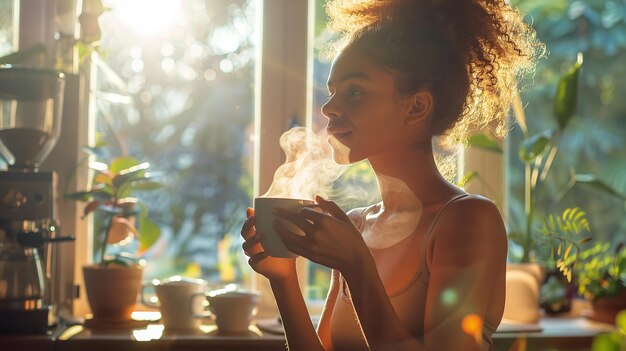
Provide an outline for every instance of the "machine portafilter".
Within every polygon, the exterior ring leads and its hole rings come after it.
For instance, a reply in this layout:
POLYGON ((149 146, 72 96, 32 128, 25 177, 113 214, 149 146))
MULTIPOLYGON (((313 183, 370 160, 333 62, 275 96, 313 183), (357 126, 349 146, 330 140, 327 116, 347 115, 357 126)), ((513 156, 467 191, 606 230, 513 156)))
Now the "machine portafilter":
POLYGON ((54 321, 54 298, 51 287, 54 282, 54 242, 74 239, 70 237, 62 238, 57 235, 59 226, 55 221, 54 203, 55 199, 56 176, 53 171, 40 171, 38 167, 54 147, 60 134, 64 87, 64 74, 51 70, 0 66, 0 154, 9 168, 0 172, 0 332, 45 332, 54 321))

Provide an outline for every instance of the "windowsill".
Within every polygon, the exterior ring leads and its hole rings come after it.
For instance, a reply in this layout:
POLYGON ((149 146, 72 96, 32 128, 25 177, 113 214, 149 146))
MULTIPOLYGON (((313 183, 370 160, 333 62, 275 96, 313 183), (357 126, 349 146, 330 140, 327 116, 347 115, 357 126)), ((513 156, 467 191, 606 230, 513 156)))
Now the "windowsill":
MULTIPOLYGON (((110 350, 114 349, 171 350, 285 350, 285 340, 283 335, 267 332, 253 325, 246 335, 221 335, 213 324, 202 325, 197 331, 169 331, 155 321, 139 327, 131 328, 92 328, 85 326, 77 326, 58 332, 58 337, 48 336, 0 336, 0 344, 5 345, 10 349, 29 349, 35 346, 41 350, 110 350)), ((497 332, 494 336, 494 343, 497 350, 512 350, 520 344, 526 344, 528 350, 548 350, 552 349, 567 350, 590 349, 593 338, 600 333, 615 330, 612 326, 590 321, 583 317, 566 315, 557 317, 543 317, 539 324, 543 330, 539 332, 497 332)))

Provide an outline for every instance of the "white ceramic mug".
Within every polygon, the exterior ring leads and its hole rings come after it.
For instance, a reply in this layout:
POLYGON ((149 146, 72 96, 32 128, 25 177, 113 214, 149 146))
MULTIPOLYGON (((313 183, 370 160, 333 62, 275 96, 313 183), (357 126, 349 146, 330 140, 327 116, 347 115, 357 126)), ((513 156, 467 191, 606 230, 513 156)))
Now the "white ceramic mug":
MULTIPOLYGON (((255 225, 257 233, 260 233, 260 240, 265 252, 272 257, 289 258, 294 258, 298 256, 286 248, 280 237, 276 232, 274 228, 274 221, 276 217, 273 213, 275 209, 279 208, 295 212, 299 212, 302 208, 319 208, 315 201, 303 199, 268 197, 259 197, 254 199, 254 205, 256 221, 255 225)), ((287 221, 281 221, 289 230, 301 235, 305 235, 299 228, 287 221)))
POLYGON ((160 280, 153 280, 151 284, 143 285, 141 291, 141 302, 147 306, 159 308, 164 326, 170 329, 194 329, 200 326, 201 320, 194 317, 194 314, 203 310, 202 301, 198 301, 192 298, 196 294, 205 292, 209 289, 206 281, 199 279, 186 278, 179 276, 175 276, 160 280), (154 288, 159 302, 153 302, 146 298, 145 289, 150 286, 154 288))
POLYGON ((198 301, 203 302, 199 297, 202 296, 208 303, 208 311, 201 313, 195 314, 195 318, 205 318, 209 317, 214 319, 219 332, 226 333, 247 333, 253 317, 256 312, 256 307, 260 296, 259 292, 251 290, 240 290, 221 289, 208 292, 195 294, 192 300, 194 303, 198 301))

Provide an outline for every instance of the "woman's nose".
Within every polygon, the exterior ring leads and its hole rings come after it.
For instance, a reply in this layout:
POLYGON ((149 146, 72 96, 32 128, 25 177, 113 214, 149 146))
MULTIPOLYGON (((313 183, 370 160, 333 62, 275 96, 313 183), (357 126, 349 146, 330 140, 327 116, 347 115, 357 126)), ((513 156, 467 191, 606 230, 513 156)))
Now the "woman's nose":
POLYGON ((332 97, 330 97, 326 103, 321 107, 321 111, 323 115, 329 119, 332 119, 338 116, 338 114, 335 107, 334 106, 332 97))

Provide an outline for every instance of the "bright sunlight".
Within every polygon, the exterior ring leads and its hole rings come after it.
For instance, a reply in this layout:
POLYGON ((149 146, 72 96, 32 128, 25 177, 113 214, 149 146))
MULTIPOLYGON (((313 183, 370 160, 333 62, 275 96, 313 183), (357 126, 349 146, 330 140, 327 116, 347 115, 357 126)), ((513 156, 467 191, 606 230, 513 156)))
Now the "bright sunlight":
POLYGON ((166 29, 180 19, 182 13, 180 0, 116 0, 112 6, 114 15, 127 24, 135 31, 143 35, 155 34, 166 29))

